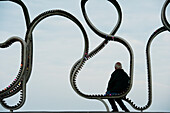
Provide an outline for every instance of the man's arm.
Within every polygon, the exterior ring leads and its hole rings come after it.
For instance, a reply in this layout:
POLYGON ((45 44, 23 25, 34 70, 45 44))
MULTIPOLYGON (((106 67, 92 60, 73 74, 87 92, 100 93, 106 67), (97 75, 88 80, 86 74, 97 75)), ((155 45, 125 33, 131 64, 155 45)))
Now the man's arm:
POLYGON ((113 72, 111 75, 111 77, 108 83, 107 91, 110 91, 114 85, 116 78, 115 80, 115 76, 113 72))

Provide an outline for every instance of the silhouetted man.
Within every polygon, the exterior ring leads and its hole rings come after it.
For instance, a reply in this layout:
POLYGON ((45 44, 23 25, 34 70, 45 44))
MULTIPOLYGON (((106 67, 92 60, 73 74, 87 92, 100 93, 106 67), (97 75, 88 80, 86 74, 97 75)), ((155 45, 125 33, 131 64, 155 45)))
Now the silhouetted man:
MULTIPOLYGON (((115 70, 111 75, 111 77, 109 81, 107 90, 106 95, 116 94, 117 93, 121 93, 127 89, 129 85, 130 81, 130 79, 128 75, 124 71, 122 68, 122 66, 120 62, 117 62, 115 65, 115 70)), ((118 112, 118 109, 115 102, 116 101, 122 109, 123 110, 126 112, 130 112, 124 104, 121 98, 114 98, 116 99, 110 98, 112 99, 108 99, 108 100, 112 107, 113 111, 114 112, 118 112)))

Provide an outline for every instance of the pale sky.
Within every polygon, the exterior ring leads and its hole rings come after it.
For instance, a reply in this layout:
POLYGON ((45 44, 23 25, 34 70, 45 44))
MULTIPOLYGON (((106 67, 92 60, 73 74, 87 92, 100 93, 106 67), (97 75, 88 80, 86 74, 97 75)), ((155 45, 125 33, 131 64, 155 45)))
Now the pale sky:
MULTIPOLYGON (((34 51, 33 70, 30 78, 27 84, 27 95, 25 105, 17 111, 106 111, 104 106, 100 101, 86 99, 81 97, 74 92, 70 84, 69 75, 71 68, 76 61, 82 56, 84 47, 83 36, 79 28, 71 21, 63 17, 57 16, 47 18, 40 22, 33 32, 34 46, 34 51)), ((161 9, 165 0, 118 0, 123 13, 123 17, 121 26, 115 36, 120 36, 130 43, 134 52, 135 58, 135 62, 134 83, 130 92, 127 96, 133 100, 138 106, 144 106, 147 102, 147 77, 146 62, 145 47, 148 40, 152 33, 157 29, 162 26, 161 17, 161 9)), ((82 92, 89 94, 104 94, 106 91, 108 81, 112 72, 114 71, 113 66, 116 61, 122 62, 124 70, 129 74, 129 55, 126 49, 121 44, 114 42, 109 42, 109 44, 100 52, 94 57, 87 62, 78 76, 77 80, 78 86, 82 92)), ((170 78, 169 74, 170 66, 170 52, 169 54, 170 33, 167 31, 162 33, 156 37, 151 46, 151 53, 153 93, 153 98, 152 105, 145 111, 152 112, 161 111, 165 112, 170 111, 169 103, 170 99, 170 78)), ((37 16, 45 11, 56 9, 62 9, 74 15, 83 25, 87 33, 89 39, 90 51, 100 44, 104 40, 97 36, 87 25, 82 14, 80 4, 81 0, 22 0, 28 8, 31 20, 31 21, 37 16)), ((0 2, 0 42, 3 42, 13 36, 18 36, 24 39, 25 38, 26 28, 21 8, 17 4, 5 1, 0 2)), ((115 8, 106 0, 89 0, 86 7, 89 17, 96 27, 102 31, 109 34, 116 23, 117 15, 115 8)), ((18 42, 10 47, 5 49, 0 49, 0 89, 2 89, 9 85, 16 76, 18 72, 20 63, 20 46, 18 42)), ((18 100, 19 95, 17 95, 12 98, 6 100, 9 104, 14 105, 18 100)), ((128 103, 124 102, 126 104, 130 111, 136 111, 128 103)), ((168 13, 170 10, 169 5, 166 14, 169 21, 170 16, 168 13)), ((8 111, 6 110, 0 105, 0 111, 8 111)), ((107 100, 105 100, 109 106, 111 108, 107 100)))

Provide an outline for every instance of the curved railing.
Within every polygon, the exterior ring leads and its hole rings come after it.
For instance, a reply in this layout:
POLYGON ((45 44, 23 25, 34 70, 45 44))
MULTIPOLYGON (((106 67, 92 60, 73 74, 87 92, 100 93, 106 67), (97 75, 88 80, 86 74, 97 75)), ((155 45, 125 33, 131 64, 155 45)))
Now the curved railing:
POLYGON ((13 43, 18 42, 21 44, 22 51, 21 52, 21 66, 17 76, 15 80, 9 85, 1 91, 0 92, 0 101, 1 105, 7 109, 11 110, 15 110, 20 108, 23 106, 26 99, 26 84, 30 77, 32 69, 33 57, 33 40, 32 33, 35 27, 45 18, 57 15, 68 18, 70 20, 74 22, 80 29, 83 35, 84 45, 84 49, 82 57, 74 64, 70 72, 70 83, 74 91, 79 95, 85 98, 90 99, 96 99, 102 102, 105 106, 108 112, 110 110, 109 109, 107 105, 103 99, 114 98, 121 98, 130 104, 134 109, 143 111, 144 110, 150 107, 150 106, 152 102, 152 75, 151 66, 150 47, 153 41, 157 35, 165 31, 170 31, 170 26, 168 21, 167 20, 165 12, 167 7, 170 2, 170 0, 166 0, 162 8, 161 13, 161 19, 164 26, 155 31, 150 37, 147 43, 146 48, 146 63, 147 67, 148 85, 148 100, 147 104, 142 107, 137 106, 131 99, 126 96, 130 91, 132 87, 133 83, 134 67, 134 56, 133 51, 130 45, 125 39, 115 35, 119 28, 121 24, 122 20, 122 13, 121 8, 119 4, 116 0, 108 0, 116 9, 118 14, 118 18, 117 23, 114 27, 110 34, 105 33, 96 28, 92 23, 88 17, 87 13, 86 12, 85 6, 88 1, 89 0, 82 0, 81 3, 81 10, 86 22, 88 25, 92 30, 94 32, 100 37, 104 39, 104 41, 93 50, 89 53, 89 44, 88 37, 84 28, 77 18, 75 17, 71 14, 65 11, 61 10, 50 10, 40 14, 31 22, 27 8, 21 0, 0 0, 1 1, 10 1, 16 3, 21 6, 24 14, 26 26, 27 26, 27 31, 25 36, 25 40, 22 39, 18 37, 12 37, 3 43, 0 43, 0 48, 6 48, 13 44, 13 43), (76 83, 77 83, 76 79, 83 66, 86 62, 87 61, 92 58, 106 46, 110 42, 108 41, 112 41, 117 42, 123 45, 127 50, 129 54, 130 58, 129 74, 131 82, 128 88, 124 91, 118 94, 114 95, 94 94, 96 95, 86 94, 84 93, 79 90, 76 83), (8 105, 4 99, 12 96, 19 92, 20 90, 21 94, 20 100, 16 105, 12 106, 8 105))
POLYGON ((161 15, 161 19, 163 24, 166 28, 167 29, 170 31, 170 25, 166 17, 166 13, 165 15, 166 11, 166 9, 168 5, 170 2, 170 0, 166 0, 162 8, 161 15))
MULTIPOLYGON (((112 98, 122 98, 130 104, 134 109, 143 111, 144 110, 150 107, 150 106, 152 102, 152 82, 151 67, 150 48, 152 41, 157 35, 164 31, 169 30, 169 24, 166 19, 165 14, 165 10, 170 1, 168 0, 165 3, 162 9, 162 15, 161 15, 163 23, 165 27, 162 27, 152 34, 147 43, 146 50, 146 57, 147 63, 146 61, 147 66, 148 78, 148 100, 147 104, 142 107, 137 106, 132 100, 126 97, 132 86, 133 82, 134 63, 134 58, 133 51, 130 45, 123 39, 119 37, 114 36, 120 25, 122 16, 120 7, 116 0, 114 1, 109 0, 116 8, 119 16, 117 25, 115 27, 110 35, 106 35, 108 34, 102 32, 95 27, 90 20, 86 14, 85 5, 88 0, 82 0, 81 5, 83 15, 89 27, 99 36, 105 39, 104 43, 102 43, 99 47, 101 47, 99 50, 97 46, 97 48, 84 58, 86 60, 87 60, 93 57, 95 55, 92 53, 96 53, 98 52, 103 48, 104 48, 108 41, 116 41, 124 45, 127 49, 130 55, 130 76, 131 82, 129 88, 125 91, 119 94, 109 96, 107 95, 99 94, 93 95, 89 95, 85 94, 79 90, 76 84, 76 78, 78 74, 78 72, 83 68, 81 67, 74 76, 73 72, 77 69, 76 68, 79 63, 79 61, 76 62, 73 66, 71 71, 70 78, 71 84, 74 90, 81 96, 85 98, 92 99, 99 99, 97 100, 112 98)), ((105 105, 107 110, 108 110, 108 106, 105 105)), ((106 104, 105 102, 104 104, 106 104)))
MULTIPOLYGON (((1 105, 5 107, 7 109, 14 110, 18 109, 23 106, 24 102, 25 102, 26 94, 26 87, 25 85, 29 78, 31 73, 32 67, 32 57, 27 54, 29 54, 28 49, 29 49, 28 46, 30 45, 25 44, 26 42, 22 39, 18 37, 12 37, 12 40, 16 39, 15 40, 13 43, 17 41, 18 41, 22 44, 22 51, 28 51, 25 53, 21 52, 21 66, 17 76, 12 83, 5 88, 1 91, 0 92, 0 101, 1 105), (19 92, 20 90, 21 94, 20 100, 16 105, 12 106, 8 106, 4 99, 14 95, 19 92), (24 46, 25 49, 23 49, 24 46)), ((28 27, 30 23, 30 20, 28 11, 24 3, 20 0, 0 0, 1 1, 10 1, 15 3, 21 6, 22 9, 24 14, 26 26, 28 27)), ((32 37, 33 36, 29 37, 32 38, 32 37)), ((8 42, 7 46, 9 44, 8 42)))
POLYGON ((170 2, 170 0, 166 0, 161 11, 161 16, 162 22, 164 26, 157 29, 150 37, 147 43, 146 48, 146 57, 148 77, 148 101, 146 105, 142 107, 137 106, 131 99, 125 97, 124 100, 128 102, 134 109, 143 111, 144 110, 145 110, 150 107, 150 106, 152 102, 152 75, 151 71, 152 73, 151 68, 152 67, 151 64, 150 50, 150 46, 151 46, 153 40, 160 34, 163 32, 168 31, 166 30, 170 31, 170 26, 166 18, 165 14, 166 8, 170 2))
POLYGON ((26 46, 27 48, 25 41, 22 39, 18 37, 12 37, 10 38, 6 41, 4 43, 0 43, 0 48, 6 48, 13 44, 13 43, 18 42, 21 44, 22 51, 21 52, 22 56, 21 61, 21 67, 19 72, 16 78, 8 87, 8 89, 6 88, 2 91, 0 92, 2 96, 0 98, 1 105, 8 109, 9 107, 10 111, 12 109, 19 109, 24 103, 25 102, 26 88, 25 83, 26 85, 26 80, 24 75, 27 64, 27 53, 26 46), (15 106, 8 106, 7 103, 6 104, 4 100, 3 100, 5 96, 10 96, 11 96, 12 93, 17 93, 16 91, 20 86, 21 90, 20 88, 21 92, 21 98, 19 103, 15 106), (3 94, 5 95, 4 97, 3 94))

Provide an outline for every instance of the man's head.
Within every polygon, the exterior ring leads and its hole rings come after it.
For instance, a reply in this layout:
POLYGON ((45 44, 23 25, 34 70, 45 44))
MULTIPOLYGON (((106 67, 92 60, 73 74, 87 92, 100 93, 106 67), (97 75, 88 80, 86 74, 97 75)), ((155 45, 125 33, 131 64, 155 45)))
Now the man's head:
POLYGON ((119 62, 118 61, 115 65, 115 69, 122 69, 122 64, 119 62))

